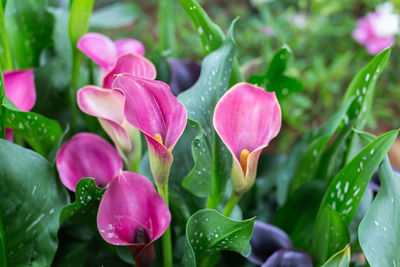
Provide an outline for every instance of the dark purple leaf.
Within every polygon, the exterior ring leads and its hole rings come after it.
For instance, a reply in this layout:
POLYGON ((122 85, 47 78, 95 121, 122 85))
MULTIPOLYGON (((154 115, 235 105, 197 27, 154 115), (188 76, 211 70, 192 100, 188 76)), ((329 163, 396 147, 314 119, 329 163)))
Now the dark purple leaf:
POLYGON ((313 267, 312 259, 305 251, 293 249, 280 249, 270 256, 267 261, 266 260, 262 267, 313 267))
POLYGON ((250 255, 247 259, 253 263, 260 265, 264 263, 268 257, 272 255, 276 251, 283 248, 292 248, 292 243, 289 237, 285 232, 278 228, 272 225, 256 220, 254 226, 253 234, 250 243, 252 251, 250 255))
POLYGON ((191 87, 197 80, 200 74, 200 69, 201 69, 200 65, 192 61, 186 60, 168 59, 168 63, 170 64, 171 68, 171 74, 170 83, 171 89, 174 95, 177 95, 182 92, 191 87))

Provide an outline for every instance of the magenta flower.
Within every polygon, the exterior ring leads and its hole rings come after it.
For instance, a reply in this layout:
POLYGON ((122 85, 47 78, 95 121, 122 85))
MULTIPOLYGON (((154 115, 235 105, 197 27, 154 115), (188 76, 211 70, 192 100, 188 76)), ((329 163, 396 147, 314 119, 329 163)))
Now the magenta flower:
POLYGON ((124 102, 124 96, 120 92, 112 90, 112 84, 117 74, 124 73, 128 73, 142 78, 153 79, 156 77, 156 70, 154 65, 149 60, 138 54, 144 54, 144 49, 139 41, 127 39, 118 41, 114 43, 107 37, 103 35, 94 33, 90 33, 82 37, 78 43, 78 47, 103 68, 109 72, 103 76, 102 88, 94 86, 86 86, 78 91, 77 99, 78 105, 82 111, 90 115, 97 117, 101 125, 116 145, 121 156, 124 160, 128 168, 137 170, 140 162, 141 144, 140 135, 137 130, 126 122, 123 111, 124 102), (102 53, 103 49, 106 52, 102 53))
POLYGON ((151 169, 154 178, 158 185, 163 185, 168 183, 168 178, 171 164, 173 160, 172 151, 175 145, 185 129, 187 118, 186 111, 183 104, 173 95, 169 86, 163 82, 143 79, 127 74, 122 74, 117 77, 112 87, 118 89, 125 95, 124 115, 127 121, 144 134, 148 144, 151 169))
POLYGON ((389 46, 393 44, 395 40, 393 36, 399 32, 399 16, 392 13, 393 9, 393 6, 389 4, 385 4, 378 7, 376 12, 370 13, 364 17, 358 20, 356 28, 353 32, 353 38, 359 43, 365 46, 369 54, 377 54, 389 46))
POLYGON ((56 165, 62 183, 70 190, 75 192, 76 185, 81 178, 88 177, 93 177, 98 187, 106 187, 109 182, 121 172, 122 168, 122 162, 117 152, 107 141, 96 135, 89 133, 79 133, 63 145, 57 154, 56 165))
POLYGON ((151 182, 145 177, 139 174, 128 172, 121 172, 117 177, 112 180, 103 197, 100 204, 97 217, 97 223, 99 231, 104 240, 109 243, 115 245, 125 245, 130 246, 132 254, 135 259, 137 266, 151 266, 153 259, 153 252, 152 243, 163 235, 169 225, 171 220, 171 216, 167 206, 163 199, 159 196, 151 182))
POLYGON ((259 87, 246 83, 239 83, 226 92, 216 105, 213 121, 214 126, 218 134, 230 151, 233 157, 232 178, 233 187, 236 193, 240 195, 246 192, 250 189, 254 182, 256 175, 258 159, 262 151, 279 132, 281 125, 281 111, 278 101, 274 92, 270 93, 259 87))
POLYGON ((77 48, 82 51, 85 55, 91 59, 97 64, 104 70, 110 70, 115 64, 120 56, 131 53, 143 56, 145 53, 145 49, 142 43, 134 39, 124 39, 114 42, 106 36, 98 33, 87 33, 79 39, 77 44, 77 48))
MULTIPOLYGON (((5 91, 6 95, 12 102, 18 108, 23 111, 30 111, 33 107, 36 101, 36 92, 35 88, 34 79, 33 69, 26 69, 28 70, 6 71, 3 73, 4 75, 5 91)), ((11 141, 12 141, 13 137, 12 130, 7 128, 6 128, 6 134, 5 139, 11 141)))

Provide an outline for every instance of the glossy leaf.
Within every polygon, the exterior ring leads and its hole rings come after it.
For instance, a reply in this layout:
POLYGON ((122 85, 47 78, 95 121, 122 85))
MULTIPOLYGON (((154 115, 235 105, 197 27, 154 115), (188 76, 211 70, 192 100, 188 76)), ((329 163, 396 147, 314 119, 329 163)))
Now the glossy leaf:
POLYGON ((60 224, 65 223, 68 219, 72 219, 73 221, 82 223, 83 222, 90 224, 96 227, 96 221, 97 211, 101 198, 104 193, 105 189, 97 187, 95 183, 93 178, 83 178, 77 183, 75 192, 76 198, 75 202, 63 208, 60 217, 60 224))
POLYGON ((326 262, 321 266, 323 267, 348 267, 350 264, 350 247, 348 244, 344 249, 340 251, 335 254, 326 262))
POLYGON ((48 155, 56 144, 62 134, 62 130, 58 122, 47 118, 34 112, 24 112, 19 110, 6 98, 4 98, 2 107, 4 111, 5 122, 5 126, 12 129, 16 132, 18 132, 35 151, 44 156, 48 155))
POLYGON ((74 46, 81 36, 85 34, 88 30, 90 17, 95 0, 72 0, 70 8, 69 32, 71 42, 74 46))
POLYGON ((245 221, 235 221, 226 217, 214 210, 205 209, 197 212, 191 216, 187 223, 186 230, 186 235, 185 250, 183 260, 184 266, 196 267, 196 260, 197 260, 208 254, 216 251, 229 250, 244 254, 245 257, 251 252, 246 248, 248 248, 253 229, 254 219, 250 219, 245 221))
POLYGON ((90 19, 90 26, 95 28, 110 29, 125 27, 133 24, 137 19, 140 12, 139 8, 133 3, 128 3, 116 2, 100 9, 94 11, 90 19))
POLYGON ((276 94, 279 100, 284 98, 293 93, 298 92, 302 90, 302 86, 301 82, 287 75, 286 72, 289 62, 293 59, 293 54, 290 48, 285 44, 279 51, 275 53, 271 61, 267 72, 263 75, 253 75, 249 77, 248 81, 264 88, 268 91, 274 91, 276 94))
MULTIPOLYGON (((398 207, 400 206, 400 175, 392 171, 392 167, 387 156, 383 161, 379 169, 379 175, 381 183, 378 193, 367 212, 362 220, 358 229, 359 239, 361 247, 369 263, 372 267, 385 266, 400 266, 400 231, 399 227, 400 223, 400 212, 398 207)), ((369 137, 365 136, 362 139, 367 142, 373 140, 373 136, 371 134, 369 137)))
POLYGON ((11 70, 12 68, 12 64, 11 53, 9 45, 5 26, 4 13, 5 2, 3 0, 3 5, 0 5, 0 52, 4 56, 0 57, 0 69, 4 71, 5 70, 11 70))
POLYGON ((213 111, 218 100, 227 90, 235 47, 232 34, 233 23, 230 32, 223 45, 216 51, 205 58, 202 64, 202 69, 200 77, 194 86, 179 95, 178 98, 184 104, 188 114, 189 124, 197 128, 197 135, 192 144, 192 152, 195 162, 195 166, 185 178, 182 185, 188 190, 198 197, 204 197, 212 193, 216 203, 218 203, 222 196, 222 189, 227 180, 230 176, 230 166, 231 156, 222 142, 218 137, 213 127, 213 111))
MULTIPOLYGON (((350 83, 343 100, 345 102, 352 97, 356 97, 356 101, 352 105, 347 113, 349 122, 355 117, 357 119, 353 128, 362 129, 366 121, 366 119, 371 110, 374 95, 375 85, 378 77, 384 68, 390 56, 391 48, 387 48, 372 59, 370 63, 359 72, 357 74, 350 83)), ((349 137, 347 138, 346 143, 348 148, 346 152, 345 162, 348 162, 354 145, 355 145, 356 139, 354 133, 350 133, 349 137)))
POLYGON ((41 52, 52 44, 52 36, 54 21, 54 17, 47 9, 47 5, 45 0, 9 0, 7 3, 4 16, 9 45, 11 49, 12 57, 14 61, 14 69, 23 69, 39 65, 39 59, 41 52))
POLYGON ((329 186, 324 196, 320 209, 329 206, 338 212, 346 226, 350 223, 355 213, 362 196, 372 175, 391 147, 398 134, 398 130, 394 130, 382 135, 365 147, 341 170, 329 186))
MULTIPOLYGON (((203 49, 206 55, 216 50, 223 44, 224 40, 224 34, 220 28, 211 20, 204 9, 198 4, 196 0, 179 0, 180 4, 192 21, 200 37, 203 47, 203 49)), ((235 84, 243 80, 242 74, 241 74, 238 63, 234 59, 233 62, 231 82, 231 85, 235 84)), ((230 38, 228 32, 226 37, 230 38)), ((228 77, 231 75, 227 75, 228 77)))
POLYGON ((44 158, 34 152, 4 140, 0 140, 0 203, 1 201, 0 212, 5 232, 5 237, 7 244, 7 253, 9 266, 50 266, 57 248, 57 240, 56 238, 59 227, 59 216, 62 208, 69 201, 65 190, 59 182, 53 169, 44 158))
POLYGON ((326 261, 329 257, 336 253, 339 250, 344 247, 350 242, 350 238, 347 226, 342 219, 340 214, 329 206, 323 206, 320 210, 317 217, 313 233, 313 237, 311 245, 311 252, 316 263, 319 265, 326 261))

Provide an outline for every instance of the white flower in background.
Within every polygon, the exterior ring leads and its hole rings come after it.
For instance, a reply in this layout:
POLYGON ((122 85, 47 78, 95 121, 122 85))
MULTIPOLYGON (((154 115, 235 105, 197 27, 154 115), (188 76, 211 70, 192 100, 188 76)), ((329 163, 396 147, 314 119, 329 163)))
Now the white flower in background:
POLYGON ((389 46, 393 44, 395 40, 394 35, 398 34, 400 30, 400 19, 399 15, 394 13, 394 7, 391 2, 387 2, 377 7, 375 12, 368 13, 367 15, 357 21, 357 25, 355 30, 353 32, 353 38, 359 43, 365 46, 369 54, 377 54, 384 49, 389 46))
POLYGON ((392 2, 386 2, 376 7, 376 12, 380 14, 381 16, 375 21, 374 26, 377 35, 381 37, 385 37, 392 36, 399 33, 400 29, 400 18, 398 14, 393 13, 394 11, 394 6, 392 2))

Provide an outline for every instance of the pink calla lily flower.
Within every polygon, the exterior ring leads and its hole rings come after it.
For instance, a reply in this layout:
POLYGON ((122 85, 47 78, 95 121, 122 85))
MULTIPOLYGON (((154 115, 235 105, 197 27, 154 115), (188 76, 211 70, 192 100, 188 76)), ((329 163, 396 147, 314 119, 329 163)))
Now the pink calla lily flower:
POLYGON ((233 156, 232 177, 233 187, 238 196, 248 191, 254 183, 256 175, 258 159, 262 151, 279 132, 281 125, 281 111, 278 101, 274 92, 270 93, 259 87, 246 83, 239 83, 226 92, 224 96, 219 101, 216 106, 213 119, 214 126, 218 134, 233 156))
POLYGON ((91 59, 103 69, 106 70, 110 70, 115 64, 120 56, 131 53, 143 56, 145 53, 145 49, 142 43, 134 39, 124 39, 114 42, 106 36, 98 33, 87 33, 80 38, 77 44, 77 48, 82 51, 85 55, 91 59))
POLYGON ((151 266, 154 257, 152 243, 163 235, 170 223, 171 217, 169 210, 163 199, 159 196, 151 182, 145 177, 139 174, 128 172, 121 172, 117 177, 112 180, 103 197, 100 204, 97 217, 97 223, 99 231, 104 240, 109 243, 115 245, 125 245, 130 246, 132 254, 135 259, 137 266, 151 266))
POLYGON ((175 145, 185 129, 187 118, 185 107, 172 93, 170 88, 165 82, 143 79, 127 74, 122 74, 118 76, 113 84, 113 88, 118 89, 125 95, 124 115, 127 121, 144 134, 148 144, 151 169, 155 180, 158 185, 164 185, 168 183, 168 178, 171 164, 173 160, 172 151, 175 145))
MULTIPOLYGON (((4 75, 5 91, 6 95, 16 107, 23 111, 30 111, 33 107, 36 101, 36 91, 34 82, 34 78, 33 69, 26 69, 28 70, 6 71, 3 73, 4 75)), ((5 139, 9 141, 13 141, 13 135, 11 129, 6 129, 6 135, 5 139)))
MULTIPOLYGON (((111 89, 112 84, 115 79, 116 74, 127 73, 146 79, 155 79, 156 75, 156 68, 149 60, 138 54, 131 53, 122 55, 117 59, 116 63, 103 78, 102 88, 95 86, 86 86, 79 90, 77 94, 77 99, 78 105, 82 111, 90 115, 97 117, 100 123, 106 132, 115 143, 121 156, 129 169, 137 170, 139 164, 141 149, 140 133, 125 120, 123 111, 124 101, 124 95, 117 91, 111 89)), ((124 46, 129 48, 130 42, 125 40, 119 41, 120 46, 124 46)))
POLYGON ((76 185, 81 178, 88 177, 94 177, 96 184, 100 187, 106 187, 109 182, 121 172, 122 168, 122 161, 114 147, 99 136, 89 133, 79 133, 63 145, 57 154, 56 165, 62 183, 70 190, 74 192, 76 185))

